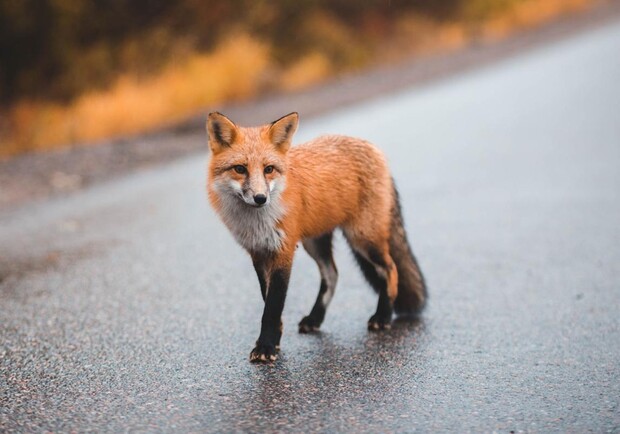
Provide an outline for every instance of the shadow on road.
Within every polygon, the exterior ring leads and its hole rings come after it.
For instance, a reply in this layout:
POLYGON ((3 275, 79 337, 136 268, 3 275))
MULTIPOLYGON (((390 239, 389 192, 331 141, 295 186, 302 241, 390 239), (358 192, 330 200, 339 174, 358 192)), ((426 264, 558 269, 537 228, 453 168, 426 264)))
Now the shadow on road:
POLYGON ((423 364, 424 352, 421 348, 427 340, 424 319, 395 321, 391 330, 379 333, 367 332, 348 342, 329 333, 321 332, 302 336, 303 340, 310 343, 302 359, 289 340, 288 351, 292 356, 288 358, 285 350, 274 365, 250 366, 247 378, 243 385, 244 393, 233 393, 244 398, 234 404, 240 418, 254 421, 261 426, 271 420, 274 429, 294 426, 300 415, 316 417, 315 430, 329 426, 333 427, 364 428, 366 417, 375 411, 382 411, 360 396, 369 396, 368 389, 373 390, 372 396, 378 401, 383 401, 390 394, 396 399, 400 388, 407 387, 403 378, 412 378, 405 372, 415 371, 423 364), (324 419, 321 410, 327 407, 335 410, 331 418, 341 410, 349 415, 342 421, 324 419))

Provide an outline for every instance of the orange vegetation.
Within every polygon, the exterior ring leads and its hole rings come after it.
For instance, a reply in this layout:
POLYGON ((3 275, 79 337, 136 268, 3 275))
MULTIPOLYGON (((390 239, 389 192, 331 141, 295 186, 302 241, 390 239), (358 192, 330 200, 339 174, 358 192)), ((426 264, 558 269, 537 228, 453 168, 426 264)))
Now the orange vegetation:
POLYGON ((418 54, 458 49, 476 38, 495 39, 504 37, 517 29, 532 27, 559 15, 578 11, 592 4, 595 0, 510 0, 512 5, 496 12, 480 14, 478 10, 464 11, 465 20, 452 22, 440 22, 418 15, 403 15, 395 19, 389 32, 378 31, 375 40, 367 36, 360 44, 360 38, 328 15, 317 14, 307 18, 302 34, 315 35, 315 49, 285 66, 279 66, 273 59, 272 47, 246 33, 234 33, 210 52, 188 54, 147 78, 124 74, 105 90, 87 92, 65 104, 43 101, 20 100, 0 114, 0 158, 28 151, 51 149, 86 143, 117 136, 135 134, 175 123, 209 106, 229 101, 248 99, 267 89, 290 91, 318 83, 339 72, 418 54))

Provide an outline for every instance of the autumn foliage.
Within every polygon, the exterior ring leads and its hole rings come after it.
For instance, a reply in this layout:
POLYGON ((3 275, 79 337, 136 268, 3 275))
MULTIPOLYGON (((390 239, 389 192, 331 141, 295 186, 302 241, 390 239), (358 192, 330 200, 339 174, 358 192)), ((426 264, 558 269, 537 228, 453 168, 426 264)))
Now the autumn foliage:
POLYGON ((214 104, 250 98, 268 92, 297 90, 320 82, 341 73, 421 54, 459 48, 475 39, 503 37, 515 29, 536 25, 558 15, 581 9, 590 4, 591 0, 392 0, 358 2, 341 0, 231 0, 226 2, 211 0, 188 0, 172 2, 164 0, 103 1, 61 0, 0 0, 0 157, 28 151, 91 143, 104 138, 137 133, 175 123, 214 104))

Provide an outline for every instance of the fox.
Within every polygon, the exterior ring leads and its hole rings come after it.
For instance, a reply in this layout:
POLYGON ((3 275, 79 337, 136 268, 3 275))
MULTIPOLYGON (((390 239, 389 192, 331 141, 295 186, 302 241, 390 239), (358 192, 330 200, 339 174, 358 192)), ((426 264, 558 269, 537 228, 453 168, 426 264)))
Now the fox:
POLYGON ((299 242, 317 264, 321 278, 318 296, 309 314, 298 323, 299 333, 313 333, 319 330, 335 291, 338 275, 332 252, 333 233, 337 229, 341 230, 365 278, 379 296, 376 310, 366 325, 371 332, 390 329, 394 312, 398 315, 417 316, 425 306, 427 295, 425 280, 407 239, 398 193, 383 153, 375 146, 364 140, 341 135, 326 135, 292 147, 293 136, 298 128, 299 114, 293 112, 271 123, 256 127, 240 127, 220 112, 211 112, 207 118, 206 127, 211 154, 208 165, 207 193, 211 205, 235 239, 250 255, 257 276, 264 305, 259 336, 250 354, 250 362, 269 363, 277 360, 283 328, 281 317, 285 302, 294 255, 299 242))

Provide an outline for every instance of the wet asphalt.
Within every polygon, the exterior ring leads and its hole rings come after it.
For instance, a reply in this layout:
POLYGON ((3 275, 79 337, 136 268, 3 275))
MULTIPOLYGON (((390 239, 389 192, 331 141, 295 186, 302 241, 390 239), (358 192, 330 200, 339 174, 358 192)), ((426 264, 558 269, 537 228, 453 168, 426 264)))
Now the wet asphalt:
POLYGON ((615 23, 441 82, 413 88, 301 122, 298 142, 323 133, 349 134, 372 140, 387 153, 401 196, 411 242, 429 284, 430 302, 419 322, 397 322, 391 331, 371 334, 365 327, 377 300, 358 272, 341 236, 336 239, 336 260, 340 273, 339 284, 320 334, 298 335, 296 324, 310 310, 318 289, 318 270, 302 249, 298 250, 284 315, 281 359, 269 366, 250 365, 247 358, 259 331, 262 301, 251 263, 208 207, 204 191, 206 154, 137 173, 67 196, 0 213, 0 432, 82 431, 115 432, 434 432, 439 431, 620 432, 620 55, 620 23, 615 23))

